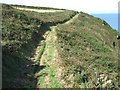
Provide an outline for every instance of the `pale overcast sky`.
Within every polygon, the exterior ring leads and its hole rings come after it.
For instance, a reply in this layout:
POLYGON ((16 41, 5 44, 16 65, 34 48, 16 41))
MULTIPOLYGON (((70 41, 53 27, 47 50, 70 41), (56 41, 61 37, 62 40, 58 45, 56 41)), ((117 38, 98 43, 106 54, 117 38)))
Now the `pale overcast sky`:
POLYGON ((0 3, 15 4, 23 5, 36 6, 50 7, 61 8, 73 10, 86 12, 87 13, 117 13, 118 11, 118 4, 119 0, 3 0, 1 1, 0 2, 0 3))

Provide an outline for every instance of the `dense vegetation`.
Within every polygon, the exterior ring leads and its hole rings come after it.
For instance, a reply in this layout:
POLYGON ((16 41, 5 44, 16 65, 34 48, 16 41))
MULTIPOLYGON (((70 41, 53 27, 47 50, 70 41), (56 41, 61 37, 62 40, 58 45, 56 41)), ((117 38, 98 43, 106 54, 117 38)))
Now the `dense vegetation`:
POLYGON ((64 20, 68 20, 70 18, 74 15, 76 14, 71 11, 67 11, 60 13, 53 13, 43 14, 32 12, 23 11, 19 11, 14 9, 3 9, 3 35, 2 33, 3 39, 3 44, 5 44, 5 45, 9 43, 13 44, 17 44, 19 46, 13 45, 10 46, 16 46, 18 48, 22 45, 20 44, 27 43, 27 41, 31 39, 33 37, 31 37, 33 33, 38 33, 38 28, 40 28, 41 24, 43 25, 48 23, 49 25, 49 23, 53 24, 57 23, 64 22, 64 20))
POLYGON ((34 12, 24 11, 20 11, 23 13, 27 16, 29 17, 33 17, 38 19, 39 20, 40 20, 45 23, 50 23, 54 24, 58 23, 62 23, 69 20, 71 18, 77 13, 69 10, 65 10, 64 12, 60 12, 50 13, 40 13, 36 12, 32 11, 34 12))
MULTIPOLYGON (((18 72, 21 67, 25 67, 28 62, 30 56, 31 58, 32 53, 33 53, 37 43, 39 39, 39 37, 37 38, 35 38, 34 34, 37 35, 39 29, 38 29, 37 25, 40 25, 41 23, 42 22, 34 18, 28 17, 26 17, 26 15, 16 10, 15 10, 8 5, 3 5, 2 16, 3 14, 2 29, 2 48, 3 58, 2 56, 3 63, 2 61, 3 69, 3 87, 11 87, 11 84, 10 84, 15 77, 14 77, 17 71, 18 72)), ((29 63, 33 63, 32 61, 29 63)))
POLYGON ((117 58, 118 52, 117 53, 118 47, 118 43, 116 38, 117 32, 110 27, 105 21, 99 19, 81 12, 78 18, 71 23, 70 24, 58 25, 56 32, 57 32, 57 43, 56 43, 59 55, 60 61, 63 68, 64 66, 64 75, 62 75, 62 79, 63 77, 67 84, 68 85, 72 85, 69 87, 92 88, 106 88, 104 87, 110 88, 114 87, 118 88, 118 64, 117 66, 118 60, 118 56, 117 58), (98 79, 100 75, 104 75, 106 77, 106 81, 98 80, 98 79), (112 80, 112 82, 106 85, 103 84, 108 80, 112 80), (113 43, 114 41, 115 45, 114 47, 113 43))
MULTIPOLYGON (((50 25, 55 25, 55 24, 63 22, 71 18, 71 16, 75 15, 75 13, 70 11, 64 11, 61 13, 42 14, 33 12, 30 12, 17 10, 13 8, 9 5, 3 4, 2 7, 3 7, 2 12, 3 17, 2 26, 2 48, 3 58, 2 56, 3 63, 2 61, 3 69, 3 87, 9 87, 13 86, 10 84, 15 77, 14 77, 19 70, 29 64, 33 64, 34 63, 31 59, 34 53, 38 43, 42 40, 44 40, 43 36, 46 31, 49 30, 50 25), (56 16, 62 17, 64 18, 52 19, 54 18, 58 17, 56 16), (51 23, 53 19, 55 23, 51 23)), ((29 84, 29 80, 28 82, 22 83, 22 85, 20 85, 18 84, 19 87, 24 87, 24 84, 27 83, 29 84)), ((13 87, 15 86, 14 84, 13 87)))
POLYGON ((119 56, 118 50, 120 46, 118 45, 119 41, 115 38, 118 32, 112 29, 105 21, 87 14, 82 12, 78 13, 73 11, 67 10, 62 11, 64 12, 46 13, 42 13, 19 10, 10 6, 18 7, 33 8, 37 9, 52 10, 57 10, 59 9, 40 7, 25 6, 15 5, 9 5, 3 4, 2 7, 3 7, 2 12, 3 17, 2 24, 2 51, 3 57, 2 55, 3 83, 3 88, 37 88, 35 87, 42 88, 46 87, 51 88, 119 88, 118 83, 118 77, 119 79, 118 71, 119 73, 118 66, 118 54, 119 56), (37 46, 41 46, 38 50, 38 54, 35 55, 37 46), (42 60, 43 65, 40 66, 40 60, 41 56, 43 61, 42 60), (79 16, 73 19, 72 17, 76 16, 77 15, 79 16), (50 27, 54 25, 56 27, 50 27), (36 59, 35 63, 33 59, 36 59), (64 23, 67 22, 69 23, 64 23))

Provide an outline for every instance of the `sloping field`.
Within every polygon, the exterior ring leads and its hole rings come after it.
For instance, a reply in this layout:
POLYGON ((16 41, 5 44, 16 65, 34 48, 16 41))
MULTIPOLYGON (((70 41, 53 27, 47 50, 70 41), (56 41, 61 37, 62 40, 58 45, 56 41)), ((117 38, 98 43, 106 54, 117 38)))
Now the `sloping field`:
POLYGON ((38 74, 38 88, 114 88, 118 88, 118 52, 119 46, 117 38, 116 40, 116 36, 118 33, 114 30, 104 21, 89 15, 81 12, 74 17, 70 20, 64 23, 51 28, 52 31, 47 33, 49 33, 47 38, 46 36, 46 48, 41 59, 45 68, 41 70, 38 74), (115 45, 114 47, 113 43, 114 41, 115 45))
MULTIPOLYGON (((38 61, 39 64, 39 59, 41 57, 40 55, 36 55, 36 49, 37 47, 42 45, 41 42, 44 38, 43 36, 46 31, 50 30, 50 26, 55 25, 59 23, 62 23, 68 20, 73 16, 75 15, 75 12, 69 11, 65 11, 61 13, 47 14, 45 14, 45 16, 42 14, 31 12, 21 11, 13 8, 9 5, 4 5, 3 3, 2 8, 3 6, 2 12, 3 16, 2 27, 2 48, 3 58, 2 56, 3 64, 2 62, 3 68, 3 87, 13 87, 17 88, 18 87, 27 88, 32 87, 30 88, 35 88, 34 79, 34 75, 36 71, 36 64, 38 65, 37 63, 38 61), (35 56, 40 56, 38 57, 36 62, 34 62, 35 56), (55 19, 58 15, 60 17, 56 19, 55 19), (54 22, 51 21, 54 20, 54 22)), ((40 48, 39 54, 41 51, 41 55, 43 51, 40 48)))
POLYGON ((115 38, 118 34, 118 32, 112 29, 105 21, 82 12, 76 12, 68 10, 64 10, 35 7, 19 6, 19 9, 16 9, 16 6, 3 4, 2 6, 3 8, 2 12, 3 16, 2 27, 2 55, 3 53, 2 61, 2 65, 3 73, 2 77, 3 79, 2 84, 3 82, 3 88, 25 88, 29 89, 40 88, 99 88, 97 89, 106 88, 119 88, 118 83, 119 74, 118 73, 118 59, 119 40, 115 38), (44 10, 45 13, 40 13, 39 10, 44 10))
POLYGON ((60 76, 63 78, 68 87, 73 88, 71 87, 88 88, 107 88, 118 87, 118 62, 118 51, 119 47, 118 42, 116 38, 117 32, 112 29, 105 21, 99 19, 84 13, 80 13, 80 14, 77 19, 73 20, 74 21, 68 24, 57 25, 59 26, 56 29, 57 36, 57 40, 56 45, 59 57, 59 66, 63 67, 64 69, 62 70, 64 74, 60 76), (115 43, 115 46, 112 44, 115 43))
MULTIPOLYGON (((61 77, 62 70, 61 72, 62 68, 61 70, 62 67, 59 67, 59 63, 58 65, 59 62, 58 53, 56 45, 57 40, 56 31, 57 26, 52 26, 51 28, 51 32, 47 31, 49 32, 46 32, 45 37, 46 35, 45 39, 46 43, 46 47, 41 59, 39 60, 43 62, 39 65, 43 64, 42 65, 46 66, 43 70, 39 71, 37 77, 38 75, 38 79, 36 80, 38 80, 37 87, 40 88, 65 88, 66 86, 64 82, 63 84, 63 80, 62 82, 60 75, 61 77)), ((73 20, 78 18, 79 14, 76 14, 75 16, 68 21, 62 24, 68 24, 72 22, 73 20)))

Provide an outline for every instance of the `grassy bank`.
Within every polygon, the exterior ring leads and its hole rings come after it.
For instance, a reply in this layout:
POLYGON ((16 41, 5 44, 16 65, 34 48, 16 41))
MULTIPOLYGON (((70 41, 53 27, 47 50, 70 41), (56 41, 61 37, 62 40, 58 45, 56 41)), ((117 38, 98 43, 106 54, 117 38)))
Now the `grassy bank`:
MULTIPOLYGON (((112 29, 105 21, 82 12, 78 13, 73 11, 67 10, 62 11, 64 12, 48 13, 42 13, 23 11, 12 8, 10 5, 3 4, 3 8, 2 12, 3 16, 2 25, 2 55, 3 53, 2 62, 2 68, 3 88, 7 87, 8 88, 37 88, 35 87, 42 88, 100 88, 98 89, 105 88, 118 88, 118 77, 119 79, 118 71, 119 73, 118 66, 118 56, 119 42, 116 38, 118 32, 112 29)), ((22 7, 27 7, 29 6, 19 6, 22 7)), ((42 9, 48 9, 47 7, 42 9)), ((36 6, 32 8, 37 8, 36 6)))
MULTIPOLYGON (((34 71, 32 66, 30 65, 34 64, 34 61, 32 59, 38 44, 41 40, 44 40, 44 38, 43 36, 46 31, 50 30, 50 26, 57 24, 60 22, 64 22, 66 20, 70 19, 74 14, 74 12, 68 11, 66 11, 61 13, 57 13, 49 14, 51 13, 41 14, 33 12, 29 12, 17 10, 13 8, 10 5, 4 4, 1 6, 3 7, 2 12, 3 17, 2 24, 2 50, 3 58, 2 56, 3 63, 2 61, 3 76, 2 74, 3 82, 3 88, 5 87, 34 87, 34 82, 33 74, 32 74, 34 71), (58 19, 54 19, 57 17, 59 17, 58 19), (19 81, 16 79, 20 79, 19 81), (64 18, 60 18, 62 19, 59 18, 62 17, 64 18), (62 16, 66 16, 64 17, 62 16), (31 67, 28 67, 29 66, 31 67), (32 86, 31 85, 32 83, 32 86)), ((40 50, 39 49, 39 53, 36 64, 38 65, 39 59, 40 58, 45 47, 44 41, 40 44, 42 44, 42 46, 40 50)))
POLYGON ((118 67, 117 63, 118 63, 117 55, 117 51, 116 51, 118 47, 117 39, 116 38, 117 32, 110 27, 107 23, 105 24, 104 25, 105 21, 102 20, 89 15, 81 12, 78 18, 73 21, 72 23, 68 24, 59 25, 56 29, 57 35, 57 42, 56 44, 58 52, 60 57, 60 61, 59 63, 63 68, 64 66, 64 75, 62 75, 68 86, 66 87, 73 87, 78 88, 76 87, 83 88, 110 88, 114 87, 118 88, 118 82, 117 84, 118 76, 118 67), (104 76, 102 77, 106 80, 104 81, 100 81, 98 80, 102 74, 104 76), (111 83, 104 84, 108 81, 111 81, 111 83), (114 46, 113 47, 113 43, 114 41, 116 45, 114 46))

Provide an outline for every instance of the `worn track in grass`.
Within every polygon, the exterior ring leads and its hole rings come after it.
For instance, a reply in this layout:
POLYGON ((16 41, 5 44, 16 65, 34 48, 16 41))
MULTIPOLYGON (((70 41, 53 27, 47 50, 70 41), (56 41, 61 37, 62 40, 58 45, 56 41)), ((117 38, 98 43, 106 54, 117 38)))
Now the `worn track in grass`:
MULTIPOLYGON (((56 66, 58 61, 57 60, 58 56, 57 58, 57 52, 58 52, 55 45, 56 39, 57 38, 56 35, 56 31, 55 31, 57 27, 57 24, 56 26, 52 26, 51 29, 51 31, 47 32, 46 33, 45 37, 46 47, 44 52, 40 60, 40 65, 48 66, 49 67, 45 67, 46 73, 45 71, 46 75, 44 76, 42 76, 40 75, 41 71, 38 73, 38 77, 39 77, 38 79, 38 83, 37 87, 40 88, 47 88, 45 87, 49 88, 52 88, 59 87, 63 86, 61 82, 60 84, 59 80, 58 82, 57 79, 59 79, 59 77, 61 73, 61 72, 56 71, 55 68, 57 68, 56 66), (53 76, 52 78, 50 72, 52 72, 57 76, 53 78, 53 76), (41 81, 43 81, 42 83, 39 79, 40 78, 44 79, 41 81), (52 82, 57 82, 55 83, 54 84, 55 84, 57 85, 55 86, 52 84, 54 83, 52 82), (54 80, 56 81, 52 81, 54 80)), ((73 20, 78 18, 79 14, 77 14, 68 21, 62 24, 68 24, 72 22, 73 20)))

